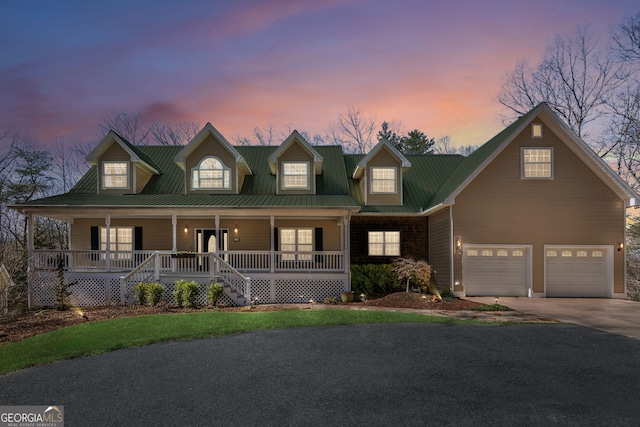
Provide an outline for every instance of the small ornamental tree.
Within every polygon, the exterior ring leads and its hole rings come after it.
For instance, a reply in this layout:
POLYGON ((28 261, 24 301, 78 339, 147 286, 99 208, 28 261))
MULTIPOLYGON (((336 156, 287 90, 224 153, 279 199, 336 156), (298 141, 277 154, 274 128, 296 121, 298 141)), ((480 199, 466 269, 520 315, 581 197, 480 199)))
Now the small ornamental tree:
POLYGON ((441 300, 442 299, 439 292, 435 286, 430 286, 431 272, 432 270, 430 265, 425 260, 416 260, 410 257, 406 258, 399 258, 394 261, 393 266, 393 270, 400 281, 406 281, 406 292, 409 292, 410 287, 410 283, 412 280, 420 286, 421 290, 432 293, 437 298, 441 300))

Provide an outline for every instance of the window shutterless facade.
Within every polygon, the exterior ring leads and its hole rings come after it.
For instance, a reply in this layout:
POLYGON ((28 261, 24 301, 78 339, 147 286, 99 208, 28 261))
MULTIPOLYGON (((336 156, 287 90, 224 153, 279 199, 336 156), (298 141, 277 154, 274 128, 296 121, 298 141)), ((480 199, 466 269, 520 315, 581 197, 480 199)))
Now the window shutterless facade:
POLYGON ((103 162, 103 167, 102 186, 106 189, 110 189, 129 188, 129 162, 103 162))
POLYGON ((553 148, 522 148, 521 151, 522 172, 521 179, 553 179, 553 148))
POLYGON ((310 188, 309 183, 309 162, 282 162, 282 189, 287 190, 307 190, 310 188))
POLYGON ((217 157, 212 156, 202 159, 198 165, 192 169, 192 181, 191 179, 192 189, 196 190, 201 189, 222 189, 226 190, 231 188, 230 168, 226 167, 217 157))
POLYGON ((368 242, 369 256, 400 256, 400 231, 368 231, 368 242))
POLYGON ((370 181, 371 183, 370 192, 373 194, 393 194, 397 193, 397 168, 393 167, 371 167, 371 177, 370 181))

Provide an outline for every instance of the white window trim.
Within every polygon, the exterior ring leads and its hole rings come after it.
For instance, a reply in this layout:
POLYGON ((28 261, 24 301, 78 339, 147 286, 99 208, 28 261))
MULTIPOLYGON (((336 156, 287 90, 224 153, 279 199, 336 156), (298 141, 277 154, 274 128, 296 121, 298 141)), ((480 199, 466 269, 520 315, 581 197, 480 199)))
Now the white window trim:
POLYGON ((398 167, 376 166, 370 166, 370 194, 398 194, 398 167), (393 179, 394 187, 393 191, 374 191, 374 183, 377 181, 390 181, 388 180, 374 179, 373 172, 376 169, 393 170, 393 179))
POLYGON ((401 236, 399 230, 389 230, 385 231, 377 230, 370 230, 367 234, 367 244, 368 256, 387 256, 385 257, 394 256, 401 256, 401 236), (382 243, 382 254, 371 254, 371 233, 382 233, 383 240, 382 243), (388 254, 388 248, 387 237, 387 233, 398 233, 398 253, 388 254))
MULTIPOLYGON (((521 147, 521 155, 520 159, 521 165, 521 180, 554 180, 554 151, 553 147, 521 147), (550 150, 550 177, 529 177, 525 176, 525 150, 550 150)), ((534 164, 547 164, 546 163, 531 163, 534 164)))
POLYGON ((231 190, 231 170, 221 159, 216 156, 207 156, 202 158, 198 164, 191 169, 191 189, 194 191, 198 191, 205 190, 203 191, 218 190, 231 190), (202 184, 201 170, 202 172, 201 166, 203 162, 208 159, 214 159, 218 161, 222 165, 222 169, 203 169, 205 170, 222 171, 222 179, 214 178, 203 178, 206 180, 212 179, 216 180, 221 180, 223 185, 222 187, 203 186, 202 184), (194 180, 193 176, 196 171, 198 172, 198 185, 196 188, 194 185, 194 180), (225 175, 229 178, 225 180, 225 175))
POLYGON ((543 138, 543 127, 542 123, 532 123, 531 126, 531 138, 537 138, 535 139, 543 138), (539 135, 536 135, 536 129, 539 129, 539 135))
MULTIPOLYGON (((295 241, 293 244, 296 248, 292 251, 286 251, 287 253, 281 255, 283 261, 299 261, 297 260, 306 261, 310 260, 315 246, 315 237, 314 228, 308 227, 283 227, 278 230, 279 235, 278 238, 279 251, 283 251, 282 247, 283 243, 283 238, 282 236, 284 231, 294 231, 295 241), (310 232, 311 238, 311 250, 302 250, 299 248, 300 244, 299 239, 299 232, 304 230, 310 232)), ((310 245, 305 243, 304 245, 310 245)))
MULTIPOLYGON (((110 238, 108 243, 112 246, 115 246, 115 250, 110 250, 110 259, 131 259, 132 252, 135 250, 135 231, 133 226, 112 226, 107 230, 115 232, 115 240, 110 238), (118 229, 129 229, 131 233, 131 242, 119 242, 117 237, 118 235, 118 229), (118 249, 121 244, 130 244, 131 248, 130 250, 122 250, 118 249)), ((107 246, 107 239, 103 239, 103 233, 106 238, 107 226, 99 226, 99 249, 106 252, 107 246)))
POLYGON ((281 184, 281 190, 310 190, 310 184, 311 180, 310 175, 310 162, 306 161, 283 161, 281 168, 282 175, 281 184), (292 185, 287 186, 285 180, 286 176, 303 176, 302 174, 290 175, 285 175, 285 165, 289 165, 292 164, 304 164, 306 167, 306 186, 290 186, 292 185))
POLYGON ((110 190, 111 189, 130 189, 130 163, 127 161, 104 161, 102 164, 102 188, 110 190), (124 164, 126 167, 126 172, 123 174, 107 174, 107 169, 106 171, 108 165, 114 165, 116 164, 124 164), (106 177, 116 177, 119 176, 125 176, 125 186, 115 186, 106 184, 106 177))

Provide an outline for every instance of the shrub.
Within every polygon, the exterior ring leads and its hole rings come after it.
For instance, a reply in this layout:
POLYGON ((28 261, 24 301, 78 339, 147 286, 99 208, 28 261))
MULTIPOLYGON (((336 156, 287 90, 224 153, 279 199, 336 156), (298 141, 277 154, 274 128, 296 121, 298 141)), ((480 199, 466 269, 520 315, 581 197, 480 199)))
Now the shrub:
POLYGON ((403 290, 402 285, 397 279, 393 273, 392 268, 390 264, 365 264, 361 265, 355 264, 351 264, 351 288, 356 295, 365 294, 369 297, 374 296, 379 296, 403 290))
POLYGON ((174 292, 174 296, 179 307, 187 306, 193 308, 197 307, 197 298, 199 294, 200 286, 197 282, 193 281, 178 280, 175 285, 174 292))
POLYGON ((215 306, 221 297, 223 292, 223 288, 221 284, 217 283, 211 283, 207 288, 207 301, 210 306, 215 306))
POLYGON ((134 287, 134 297, 138 305, 145 305, 146 303, 146 283, 137 283, 134 287))
POLYGON ((157 283, 139 283, 134 286, 134 296, 137 304, 142 305, 154 306, 159 303, 162 299, 165 289, 163 286, 157 283))
POLYGON ((147 305, 154 306, 158 304, 162 299, 165 290, 164 286, 157 283, 148 283, 146 287, 145 296, 147 305))

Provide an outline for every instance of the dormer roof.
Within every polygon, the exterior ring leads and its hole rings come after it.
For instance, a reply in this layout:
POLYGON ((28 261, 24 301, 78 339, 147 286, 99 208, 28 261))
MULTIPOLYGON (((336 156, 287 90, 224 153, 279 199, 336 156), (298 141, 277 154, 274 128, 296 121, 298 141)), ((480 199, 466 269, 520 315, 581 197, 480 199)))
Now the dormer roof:
POLYGON ((322 174, 323 158, 306 140, 297 130, 294 130, 286 140, 282 143, 278 149, 274 151, 268 159, 270 170, 274 176, 277 172, 277 163, 278 159, 296 140, 300 146, 313 158, 315 174, 320 175, 322 174))
POLYGON ((352 178, 359 179, 363 176, 366 166, 369 162, 380 150, 384 148, 388 150, 401 164, 403 172, 408 168, 411 167, 411 164, 407 158, 395 147, 387 139, 383 139, 375 146, 370 150, 368 154, 363 157, 354 170, 352 178))
POLYGON ((123 150, 129 154, 132 162, 148 170, 154 174, 159 174, 163 172, 160 169, 150 157, 145 154, 119 134, 111 129, 109 132, 93 150, 86 156, 86 160, 92 164, 97 166, 99 159, 114 143, 119 145, 123 150))
POLYGON ((239 169, 246 175, 252 175, 252 172, 248 164, 244 158, 229 142, 209 121, 196 136, 175 156, 174 160, 178 166, 184 170, 185 168, 185 160, 208 136, 212 135, 234 158, 239 169))

